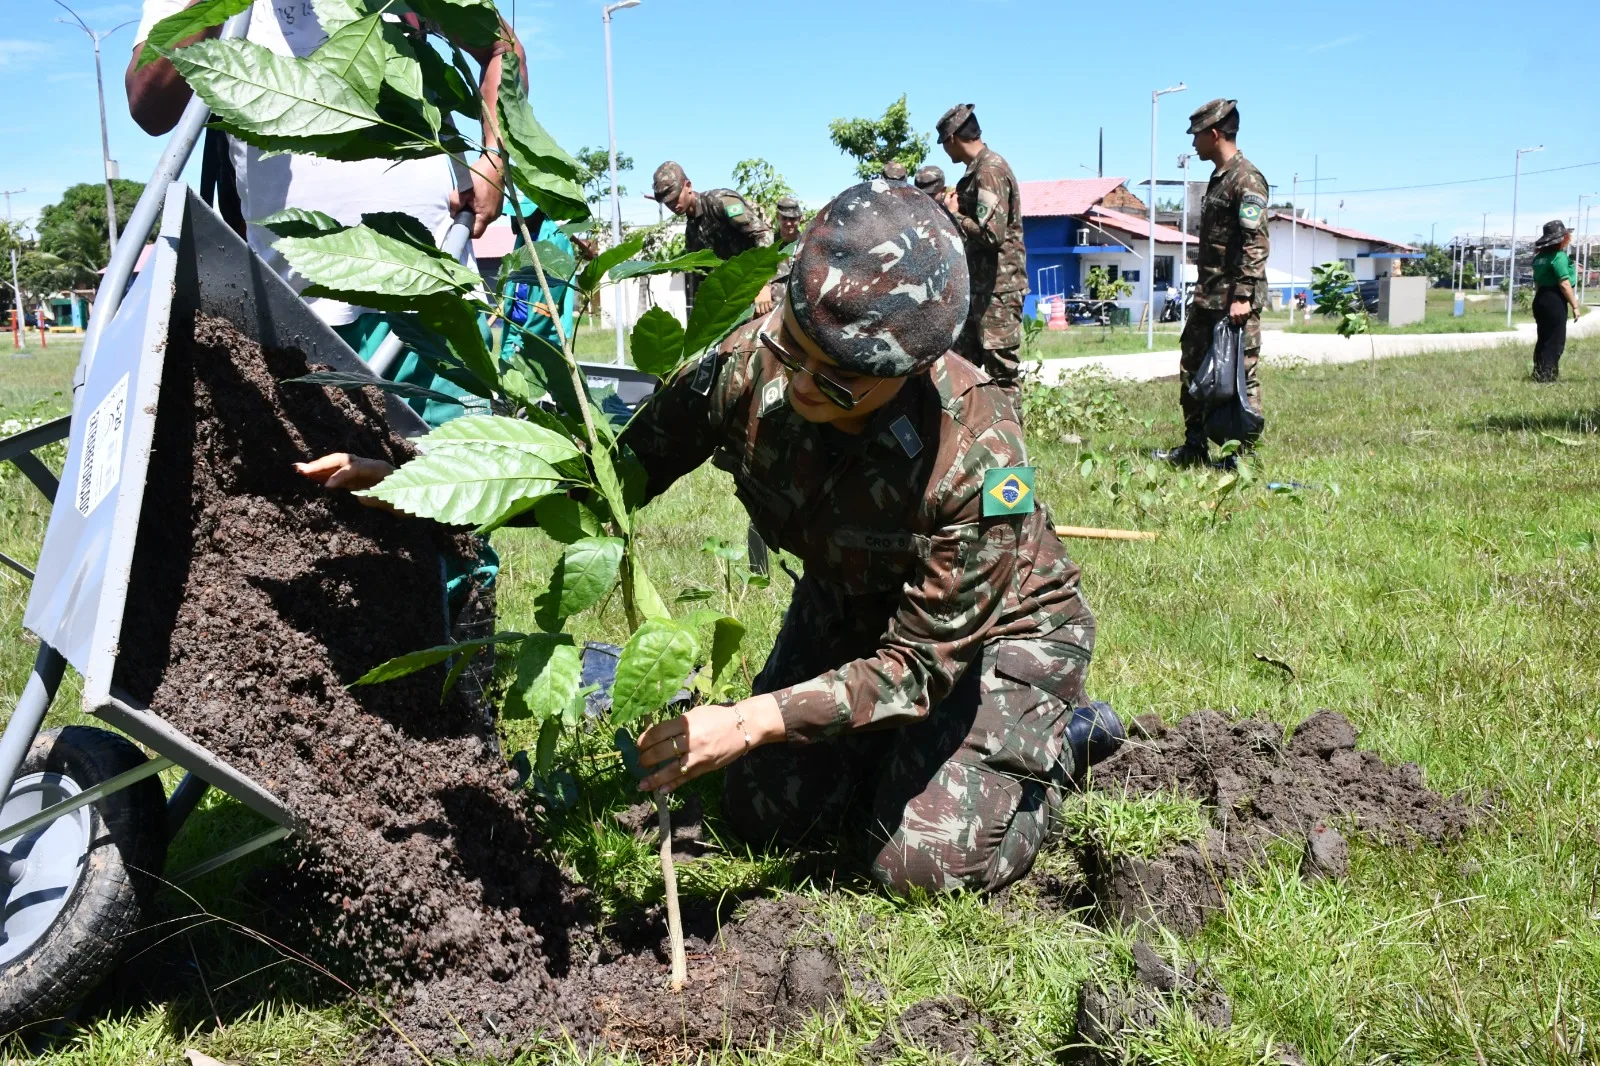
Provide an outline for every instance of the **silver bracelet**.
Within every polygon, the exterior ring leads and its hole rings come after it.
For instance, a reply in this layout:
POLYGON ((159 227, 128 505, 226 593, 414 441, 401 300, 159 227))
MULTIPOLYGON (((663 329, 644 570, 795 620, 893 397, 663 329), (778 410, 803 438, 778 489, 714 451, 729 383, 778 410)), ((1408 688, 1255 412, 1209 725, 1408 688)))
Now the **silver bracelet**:
POLYGON ((745 746, 747 751, 753 747, 753 741, 748 731, 745 726, 745 720, 743 710, 737 705, 735 705, 735 718, 736 726, 742 733, 745 746))

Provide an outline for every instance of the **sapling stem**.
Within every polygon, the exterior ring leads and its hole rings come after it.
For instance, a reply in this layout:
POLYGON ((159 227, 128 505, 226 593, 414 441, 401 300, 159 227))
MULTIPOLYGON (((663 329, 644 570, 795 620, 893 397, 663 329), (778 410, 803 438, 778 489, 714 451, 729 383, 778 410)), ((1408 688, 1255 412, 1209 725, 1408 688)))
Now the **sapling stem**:
POLYGON ((686 956, 672 845, 672 828, 666 788, 655 790, 654 797, 657 809, 660 838, 660 857, 664 881, 671 963, 670 989, 676 993, 682 990, 686 980, 686 956))

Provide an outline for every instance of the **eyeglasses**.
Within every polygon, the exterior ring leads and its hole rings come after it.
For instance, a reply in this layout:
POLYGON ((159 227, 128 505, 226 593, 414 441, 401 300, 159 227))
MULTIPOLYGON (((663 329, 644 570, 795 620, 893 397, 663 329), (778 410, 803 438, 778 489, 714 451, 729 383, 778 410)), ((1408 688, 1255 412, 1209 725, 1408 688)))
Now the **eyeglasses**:
MULTIPOLYGON (((791 374, 809 374, 820 393, 834 405, 846 411, 853 410, 858 404, 866 399, 866 394, 858 398, 850 388, 826 375, 810 369, 805 362, 787 350, 764 330, 757 334, 761 342, 791 374)), ((867 395, 873 390, 869 389, 867 395)))

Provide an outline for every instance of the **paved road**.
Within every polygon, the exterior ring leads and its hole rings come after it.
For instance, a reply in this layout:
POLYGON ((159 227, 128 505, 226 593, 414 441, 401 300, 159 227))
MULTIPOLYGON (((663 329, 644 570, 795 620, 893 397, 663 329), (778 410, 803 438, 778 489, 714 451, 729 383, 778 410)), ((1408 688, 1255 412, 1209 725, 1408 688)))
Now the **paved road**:
MULTIPOLYGON (((1509 344, 1533 344, 1536 328, 1530 323, 1517 325, 1514 330, 1486 333, 1406 334, 1371 335, 1347 339, 1334 334, 1292 333, 1276 330, 1263 332, 1263 359, 1270 363, 1344 363, 1366 361, 1375 351, 1378 358, 1412 355, 1431 351, 1477 349, 1509 344)), ((1178 376, 1179 352, 1173 351, 1044 360, 1040 379, 1048 383, 1057 383, 1066 372, 1097 366, 1113 379, 1141 381, 1178 376)), ((1568 323, 1568 337, 1600 335, 1600 308, 1591 306, 1577 324, 1568 323)))

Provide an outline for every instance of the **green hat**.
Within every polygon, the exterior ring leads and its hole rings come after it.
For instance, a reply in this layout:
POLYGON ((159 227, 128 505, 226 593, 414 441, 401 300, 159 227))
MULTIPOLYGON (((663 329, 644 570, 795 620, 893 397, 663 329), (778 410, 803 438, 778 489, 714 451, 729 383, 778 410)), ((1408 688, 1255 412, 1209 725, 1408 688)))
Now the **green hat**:
POLYGON ((1191 114, 1187 133, 1196 134, 1220 125, 1228 119, 1237 115, 1237 100, 1218 98, 1203 105, 1191 114))
POLYGON ((665 202, 675 199, 688 180, 681 166, 673 161, 666 161, 657 168, 653 176, 653 194, 646 197, 661 202, 665 202))
POLYGON ((801 205, 792 197, 786 196, 778 200, 776 206, 776 212, 779 218, 795 220, 800 220, 803 216, 801 205))

